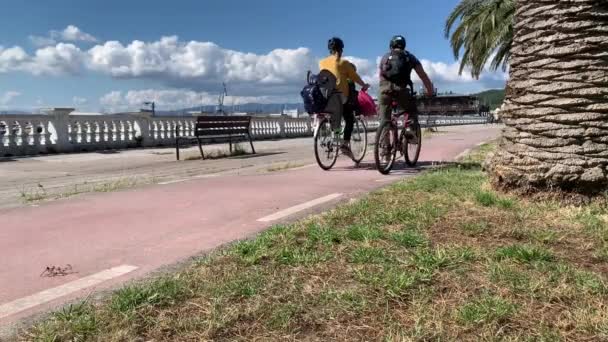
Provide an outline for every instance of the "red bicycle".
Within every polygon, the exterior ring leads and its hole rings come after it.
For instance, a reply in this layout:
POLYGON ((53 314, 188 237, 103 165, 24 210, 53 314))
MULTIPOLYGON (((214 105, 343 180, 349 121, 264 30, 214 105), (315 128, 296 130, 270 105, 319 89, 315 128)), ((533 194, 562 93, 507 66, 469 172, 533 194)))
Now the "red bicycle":
POLYGON ((418 160, 421 148, 422 136, 421 126, 418 121, 411 120, 410 115, 406 110, 400 111, 398 108, 397 101, 392 101, 392 111, 391 120, 384 122, 378 129, 376 136, 374 151, 374 155, 377 168, 380 173, 385 175, 390 173, 394 165, 398 151, 405 157, 405 161, 408 166, 415 166, 418 160), (399 134, 399 118, 403 115, 403 127, 399 134))

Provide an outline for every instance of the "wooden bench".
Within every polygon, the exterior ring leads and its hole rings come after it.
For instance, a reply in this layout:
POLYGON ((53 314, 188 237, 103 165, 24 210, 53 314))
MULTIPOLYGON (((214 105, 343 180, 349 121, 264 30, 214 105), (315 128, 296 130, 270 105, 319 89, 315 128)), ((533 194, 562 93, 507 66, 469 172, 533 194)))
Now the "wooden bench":
POLYGON ((180 126, 176 126, 176 154, 177 160, 181 160, 179 151, 180 145, 180 140, 197 140, 202 159, 206 159, 202 147, 202 139, 228 138, 230 147, 230 153, 232 153, 232 146, 233 138, 248 138, 253 154, 256 154, 252 141, 250 132, 251 116, 198 116, 195 126, 194 135, 187 137, 179 137, 180 126))

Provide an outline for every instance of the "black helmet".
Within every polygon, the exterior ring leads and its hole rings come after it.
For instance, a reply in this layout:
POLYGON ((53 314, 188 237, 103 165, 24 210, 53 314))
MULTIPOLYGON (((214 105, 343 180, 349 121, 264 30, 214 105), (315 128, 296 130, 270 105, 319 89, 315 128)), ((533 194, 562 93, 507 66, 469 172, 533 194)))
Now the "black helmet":
POLYGON ((400 49, 404 50, 406 46, 406 38, 400 35, 397 35, 393 37, 390 42, 390 49, 400 49))
POLYGON ((344 44, 342 40, 340 38, 334 37, 328 41, 328 51, 329 49, 330 53, 335 52, 342 52, 344 48, 344 44))

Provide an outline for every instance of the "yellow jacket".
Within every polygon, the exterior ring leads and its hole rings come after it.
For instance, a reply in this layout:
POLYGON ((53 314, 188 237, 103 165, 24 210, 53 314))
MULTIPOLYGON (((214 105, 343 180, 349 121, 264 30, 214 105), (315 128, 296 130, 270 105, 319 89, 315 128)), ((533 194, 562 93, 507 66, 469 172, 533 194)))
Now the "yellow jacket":
POLYGON ((362 86, 365 84, 361 78, 355 70, 352 64, 348 61, 342 58, 338 59, 337 55, 330 55, 324 59, 319 62, 319 70, 327 70, 336 76, 337 80, 336 88, 341 92, 347 97, 349 96, 349 90, 348 81, 349 79, 358 84, 362 86))

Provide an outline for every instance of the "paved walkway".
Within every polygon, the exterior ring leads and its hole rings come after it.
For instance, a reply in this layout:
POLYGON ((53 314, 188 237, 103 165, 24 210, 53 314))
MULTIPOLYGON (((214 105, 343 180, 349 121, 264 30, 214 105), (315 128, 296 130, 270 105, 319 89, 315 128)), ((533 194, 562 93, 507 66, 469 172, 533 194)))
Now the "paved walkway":
MULTIPOLYGON (((152 150, 124 152, 120 156, 91 154, 44 157, 6 163, 14 183, 28 177, 19 174, 19 168, 27 169, 45 182, 63 182, 124 172, 131 175, 162 174, 171 180, 121 191, 85 194, 75 198, 42 203, 38 205, 0 209, 0 285, 0 323, 9 323, 86 295, 94 290, 105 289, 237 239, 242 239, 257 233, 273 224, 294 220, 312 212, 317 212, 402 178, 416 174, 420 169, 405 168, 402 162, 390 176, 382 176, 373 168, 371 153, 360 168, 354 168, 351 162, 343 158, 331 172, 324 172, 314 165, 310 139, 275 143, 258 143, 261 154, 255 158, 203 161, 174 162, 172 155, 154 154, 152 150), (40 277, 46 266, 61 266, 70 264, 74 273, 57 277, 40 277), (307 166, 268 173, 270 163, 293 161, 307 166), (55 178, 49 176, 43 171, 56 172, 55 178), (75 176, 61 176, 61 172, 69 172, 75 176), (238 171, 234 168, 248 166, 238 171), (69 170, 76 165, 79 169, 69 170)), ((436 162, 451 160, 464 151, 497 136, 500 129, 494 125, 445 128, 442 133, 424 141, 420 164, 425 168, 436 162)))
MULTIPOLYGON (((0 157, 0 208, 13 207, 31 203, 31 199, 43 195, 50 198, 67 196, 77 192, 86 192, 92 189, 117 188, 140 184, 161 183, 196 175, 261 167, 278 167, 285 163, 298 164, 310 162, 312 144, 310 138, 255 142, 257 156, 246 155, 229 158, 202 161, 197 147, 182 150, 181 162, 176 162, 174 148, 128 150, 93 153, 70 154, 10 159, 0 157)), ((203 146, 207 154, 228 154, 228 144, 223 144, 203 146)), ((249 152, 249 145, 243 144, 245 151, 249 152)))

